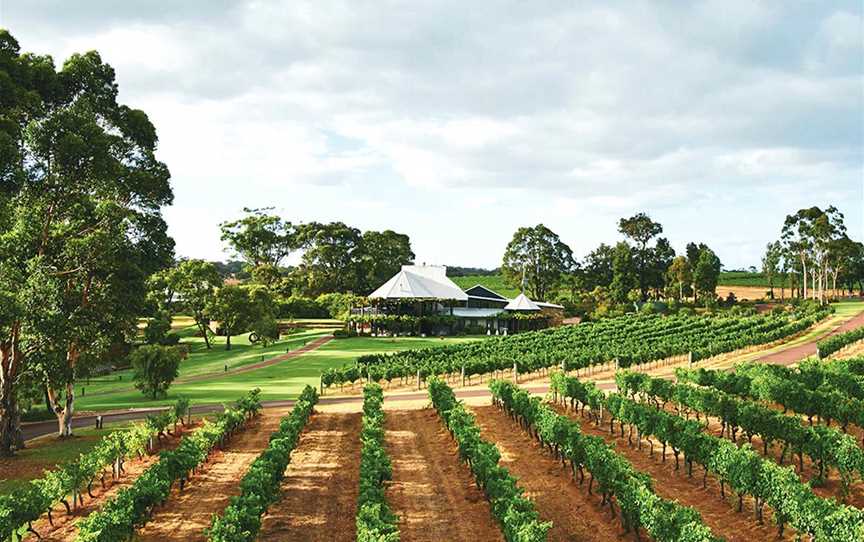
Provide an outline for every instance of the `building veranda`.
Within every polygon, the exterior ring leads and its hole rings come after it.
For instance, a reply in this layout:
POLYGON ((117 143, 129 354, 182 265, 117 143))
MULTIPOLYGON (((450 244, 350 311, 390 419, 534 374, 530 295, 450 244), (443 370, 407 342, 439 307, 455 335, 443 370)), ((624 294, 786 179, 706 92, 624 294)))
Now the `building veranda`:
POLYGON ((481 285, 476 285, 464 291, 446 276, 446 267, 427 265, 404 265, 398 273, 368 296, 368 306, 353 309, 348 321, 349 332, 378 336, 410 335, 433 336, 472 334, 505 335, 559 325, 564 318, 563 306, 531 300, 523 292, 511 300, 481 285))

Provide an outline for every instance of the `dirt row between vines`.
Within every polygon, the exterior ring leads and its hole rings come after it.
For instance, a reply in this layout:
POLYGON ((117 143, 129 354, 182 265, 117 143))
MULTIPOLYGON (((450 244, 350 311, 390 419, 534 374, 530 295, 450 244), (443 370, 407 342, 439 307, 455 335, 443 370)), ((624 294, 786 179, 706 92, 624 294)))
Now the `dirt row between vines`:
POLYGON ((158 508, 151 519, 136 535, 136 540, 143 542, 174 541, 205 541, 204 529, 210 526, 212 515, 221 513, 229 503, 230 497, 240 493, 239 483, 253 461, 267 446, 270 434, 277 429, 281 418, 291 409, 269 409, 263 411, 246 425, 242 431, 234 435, 222 450, 214 451, 203 467, 193 475, 181 492, 176 484, 164 507, 158 508))
POLYGON ((499 542, 503 538, 482 492, 476 485, 469 468, 459 461, 457 446, 433 409, 387 411, 385 423, 385 442, 393 467, 393 477, 386 494, 387 501, 398 517, 401 540, 415 542, 438 542, 444 540, 458 542, 499 542))
MULTIPOLYGON (((99 480, 93 483, 93 499, 85 492, 83 505, 78 505, 71 515, 67 514, 65 507, 60 502, 52 508, 53 527, 49 521, 47 514, 32 524, 34 529, 44 542, 56 542, 73 540, 78 533, 77 522, 88 515, 100 509, 104 503, 115 496, 121 489, 131 486, 140 475, 149 467, 159 460, 158 451, 174 449, 178 444, 182 435, 187 434, 199 424, 195 422, 189 427, 178 426, 178 432, 163 438, 157 447, 157 451, 152 454, 139 458, 128 460, 124 463, 124 471, 119 479, 112 481, 110 468, 106 469, 106 485, 103 489, 99 480)), ((37 536, 31 535, 24 540, 30 541, 37 540, 37 536)))
POLYGON ((359 474, 361 413, 348 413, 317 412, 312 415, 292 455, 281 486, 282 496, 279 501, 271 505, 263 519, 259 541, 301 540, 307 542, 340 541, 353 541, 355 532, 356 503, 359 490, 359 474))

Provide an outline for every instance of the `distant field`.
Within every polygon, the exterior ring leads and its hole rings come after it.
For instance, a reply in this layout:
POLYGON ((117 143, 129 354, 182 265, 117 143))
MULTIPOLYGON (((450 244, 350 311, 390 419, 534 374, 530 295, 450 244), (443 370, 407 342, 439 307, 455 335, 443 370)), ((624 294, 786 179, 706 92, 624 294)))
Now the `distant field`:
POLYGON ((487 276, 479 275, 469 275, 458 277, 450 277, 458 286, 464 290, 479 284, 496 292, 503 296, 511 298, 516 297, 519 293, 519 289, 506 285, 501 275, 491 275, 487 276))

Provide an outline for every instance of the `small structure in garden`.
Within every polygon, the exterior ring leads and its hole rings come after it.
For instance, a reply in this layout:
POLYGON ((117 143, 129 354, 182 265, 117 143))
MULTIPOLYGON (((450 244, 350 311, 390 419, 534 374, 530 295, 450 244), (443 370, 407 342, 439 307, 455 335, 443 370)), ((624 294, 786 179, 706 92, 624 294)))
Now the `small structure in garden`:
POLYGON ((513 299, 509 299, 481 285, 477 285, 464 291, 446 276, 446 266, 404 265, 398 273, 368 296, 370 306, 353 309, 348 321, 349 329, 354 332, 376 335, 439 335, 472 334, 502 335, 560 325, 563 320, 563 306, 531 300, 523 293, 513 299))

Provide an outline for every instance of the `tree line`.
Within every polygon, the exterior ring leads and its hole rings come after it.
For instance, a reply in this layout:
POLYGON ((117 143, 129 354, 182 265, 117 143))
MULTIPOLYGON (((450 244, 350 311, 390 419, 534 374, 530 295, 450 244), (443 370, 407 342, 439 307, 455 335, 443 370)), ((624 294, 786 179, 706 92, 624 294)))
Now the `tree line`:
POLYGON ((618 221, 618 231, 626 238, 613 246, 603 243, 592 251, 580 262, 574 258, 572 250, 558 235, 542 224, 531 227, 519 228, 506 248, 501 267, 502 275, 510 284, 523 286, 530 297, 537 299, 556 299, 572 306, 580 305, 602 313, 619 310, 634 303, 663 299, 683 300, 689 298, 709 304, 715 301, 715 292, 721 269, 721 262, 713 250, 703 243, 689 243, 684 254, 678 255, 665 237, 660 237, 664 228, 643 212, 618 221))

